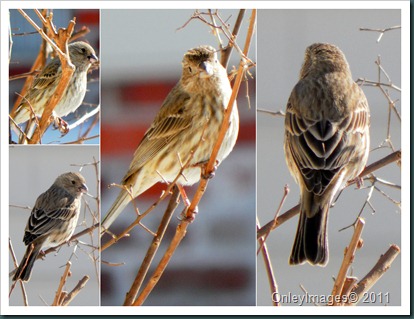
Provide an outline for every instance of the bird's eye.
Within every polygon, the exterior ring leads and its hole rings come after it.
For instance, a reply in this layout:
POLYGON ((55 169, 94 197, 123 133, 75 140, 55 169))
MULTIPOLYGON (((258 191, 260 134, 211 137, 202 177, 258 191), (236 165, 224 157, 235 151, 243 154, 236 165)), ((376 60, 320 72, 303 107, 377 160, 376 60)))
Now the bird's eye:
POLYGON ((87 49, 83 48, 81 49, 82 53, 85 53, 87 51, 85 50, 87 49))
POLYGON ((71 182, 74 186, 76 182, 73 180, 71 182))

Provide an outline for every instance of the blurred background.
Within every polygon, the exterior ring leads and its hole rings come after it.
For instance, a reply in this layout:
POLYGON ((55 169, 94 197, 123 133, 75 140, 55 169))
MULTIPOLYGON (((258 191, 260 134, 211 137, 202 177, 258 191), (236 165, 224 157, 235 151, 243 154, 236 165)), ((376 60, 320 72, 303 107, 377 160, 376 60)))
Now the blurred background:
MULTIPOLYGON (((13 41, 9 69, 9 76, 13 77, 24 73, 29 72, 39 52, 42 41, 42 38, 30 23, 16 10, 10 10, 10 23, 13 41)), ((76 16, 76 22, 74 34, 79 31, 84 27, 90 28, 90 32, 78 39, 89 43, 94 49, 99 59, 100 57, 99 24, 99 10, 71 9, 55 9, 53 12, 53 21, 56 28, 67 28, 69 21, 76 16)), ((42 144, 50 144, 75 142, 90 129, 92 130, 86 136, 95 138, 84 140, 84 144, 99 144, 99 114, 91 117, 82 124, 76 127, 63 137, 59 131, 53 128, 53 125, 49 127, 42 139, 42 144), (94 123, 95 117, 97 117, 98 122, 94 123)), ((88 81, 87 92, 85 96, 83 104, 74 112, 64 117, 64 120, 70 124, 96 108, 99 103, 99 69, 90 69, 88 76, 88 81)), ((9 81, 9 112, 11 111, 18 96, 27 78, 21 78, 9 81)), ((41 21, 32 9, 24 10, 38 26, 42 26, 41 21)), ((13 131, 12 140, 16 143, 17 137, 13 131)), ((25 124, 19 125, 24 127, 25 124)))
MULTIPOLYGON (((85 177, 88 188, 88 193, 94 197, 99 196, 99 185, 95 169, 93 165, 80 166, 99 160, 99 146, 63 146, 10 146, 9 205, 9 235, 19 264, 26 249, 23 240, 24 232, 28 218, 38 196, 49 188, 60 174, 71 171, 79 172, 85 177)), ((96 228, 93 233, 79 237, 80 244, 64 245, 56 252, 49 253, 44 260, 36 260, 30 281, 24 284, 30 306, 43 306, 52 304, 56 292, 67 261, 72 261, 71 274, 64 288, 65 291, 71 291, 84 276, 88 275, 90 279, 70 304, 72 306, 99 306, 99 265, 97 249, 98 245, 98 232, 96 228)), ((81 210, 75 234, 93 225, 98 219, 98 204, 96 199, 83 195, 81 210)), ((23 306, 21 289, 18 283, 9 300, 9 306, 23 306)), ((9 253, 9 271, 15 269, 9 253)))
MULTIPOLYGON (((354 79, 363 78, 376 81, 378 77, 377 56, 381 56, 381 64, 395 85, 401 88, 401 30, 388 31, 377 44, 378 32, 359 31, 360 27, 381 29, 401 24, 400 10, 258 10, 257 68, 257 108, 274 112, 285 109, 291 91, 297 82, 306 47, 315 42, 327 42, 337 45, 347 57, 354 79)), ((327 267, 312 267, 307 264, 294 267, 287 265, 297 228, 298 216, 291 219, 269 235, 267 242, 280 294, 305 295, 299 286, 301 283, 309 294, 326 295, 330 294, 343 258, 344 250, 349 243, 353 233, 352 227, 340 232, 339 230, 352 224, 356 219, 369 193, 369 188, 357 190, 353 185, 344 191, 335 205, 330 211, 328 230, 330 257, 327 267)), ((262 225, 272 220, 282 198, 284 185, 289 184, 290 192, 281 211, 282 213, 299 203, 299 188, 290 175, 285 162, 283 149, 284 119, 259 111, 257 115, 257 214, 262 225)), ((365 276, 391 244, 401 245, 401 212, 398 206, 375 189, 370 202, 376 213, 366 205, 362 215, 366 222, 362 237, 365 245, 358 250, 352 268, 352 274, 360 279, 365 276)), ((371 113, 371 152, 368 162, 370 164, 392 152, 386 145, 389 109, 388 102, 378 88, 364 86, 363 89, 369 102, 371 113)), ((401 305, 401 259, 399 255, 392 266, 371 290, 377 297, 371 302, 359 305, 376 305, 385 304, 385 297, 381 302, 379 296, 389 294, 388 305, 401 305)), ((261 256, 259 256, 257 266, 257 305, 271 305, 269 285, 261 256)), ((401 172, 397 164, 393 163, 375 172, 375 176, 401 186, 401 172)), ((401 146, 401 124, 393 112, 390 118, 390 141, 397 151, 401 146)), ((401 199, 400 190, 376 183, 378 188, 398 203, 401 199)), ((398 91, 388 89, 392 100, 401 99, 398 91)), ((399 100, 396 107, 401 114, 401 105, 399 100)), ((387 78, 382 74, 381 81, 387 83, 387 78)), ((365 181, 366 188, 372 185, 369 181, 365 181)))
MULTIPOLYGON (((249 79, 248 88, 244 82, 237 99, 241 122, 238 141, 232 153, 219 167, 199 205, 199 212, 155 289, 143 305, 255 305, 256 298, 255 289, 256 270, 255 237, 255 69, 252 69, 253 79, 249 79), (250 109, 246 97, 248 93, 251 102, 250 109)), ((104 216, 119 192, 117 188, 106 188, 111 183, 120 183, 129 166, 133 153, 168 93, 181 77, 181 63, 184 53, 191 48, 208 43, 218 49, 218 42, 208 26, 198 20, 190 21, 183 29, 195 10, 101 10, 102 121, 102 140, 101 145, 102 167, 102 215, 104 216)), ((102 305, 122 305, 138 270, 152 237, 142 228, 135 228, 130 235, 102 253, 102 305), (109 266, 105 263, 126 263, 121 266, 109 266)), ((158 185, 140 196, 136 202, 140 211, 145 211, 160 195, 166 185, 158 185)), ((135 212, 130 204, 112 226, 111 231, 118 234, 135 219, 135 212)), ((178 214, 183 210, 182 203, 177 209, 154 263, 156 265, 175 232, 178 214)), ((161 205, 142 221, 154 232, 161 219, 165 205, 161 205)), ((232 30, 239 10, 220 10, 219 14, 232 30)), ((251 10, 247 10, 237 40, 242 48, 244 43, 251 10)), ((239 64, 240 57, 234 49, 228 71, 239 64)), ((255 62, 255 40, 248 56, 255 62)), ((186 189, 191 200, 196 187, 186 189)), ((225 45, 229 41, 221 34, 225 45)), ((110 238, 105 235, 103 242, 110 238)))

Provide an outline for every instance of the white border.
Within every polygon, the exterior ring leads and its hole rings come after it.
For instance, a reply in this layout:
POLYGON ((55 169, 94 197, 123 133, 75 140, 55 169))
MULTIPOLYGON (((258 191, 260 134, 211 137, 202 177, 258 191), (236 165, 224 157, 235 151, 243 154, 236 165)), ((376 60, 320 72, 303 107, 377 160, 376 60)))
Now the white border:
MULTIPOLYGON (((241 7, 248 9, 254 8, 261 9, 402 9, 402 15, 401 19, 402 25, 401 35, 402 41, 402 101, 403 105, 402 128, 402 143, 404 150, 402 157, 403 166, 402 171, 402 245, 405 249, 401 255, 403 278, 402 282, 401 307, 348 307, 344 310, 332 307, 307 307, 303 309, 295 307, 217 307, 70 307, 70 315, 148 315, 152 314, 165 315, 176 315, 184 313, 188 315, 206 314, 211 315, 223 314, 228 315, 264 315, 307 314, 311 315, 336 314, 375 314, 379 315, 394 314, 410 314, 410 197, 409 193, 410 185, 410 156, 409 152, 410 138, 410 73, 410 1, 404 1, 293 1, 241 1, 237 2, 229 1, 216 2, 194 1, 188 2, 178 1, 144 1, 140 2, 118 1, 82 1, 78 2, 50 1, 1 1, 1 8, 1 93, 0 123, 1 135, 0 145, 1 163, 1 235, 0 239, 2 256, 1 261, 1 279, 1 295, 0 302, 2 315, 24 315, 29 313, 29 309, 25 307, 8 306, 8 243, 8 208, 9 190, 8 113, 8 19, 8 9, 51 7, 55 8, 122 9, 184 9, 202 7, 214 7, 223 9, 241 7)), ((62 309, 54 307, 30 307, 30 315, 62 315, 62 309)))

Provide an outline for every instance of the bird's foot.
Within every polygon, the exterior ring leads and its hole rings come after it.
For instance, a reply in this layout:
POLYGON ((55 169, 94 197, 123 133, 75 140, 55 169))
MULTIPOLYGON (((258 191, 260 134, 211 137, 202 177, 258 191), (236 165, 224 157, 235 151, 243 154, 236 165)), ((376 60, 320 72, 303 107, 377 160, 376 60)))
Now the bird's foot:
POLYGON ((355 178, 355 182, 358 189, 361 189, 363 187, 364 183, 363 178, 359 176, 355 178))
POLYGON ((62 136, 66 135, 69 131, 69 126, 67 122, 61 118, 56 116, 55 118, 54 116, 54 127, 59 130, 62 134, 62 136))
POLYGON ((195 217, 198 212, 198 207, 197 205, 193 211, 188 210, 191 208, 189 207, 185 207, 181 214, 180 213, 179 220, 182 221, 188 221, 186 222, 191 223, 194 221, 195 217))
POLYGON ((39 253, 40 258, 43 260, 45 259, 46 255, 46 253, 42 250, 40 250, 39 253))
POLYGON ((214 165, 212 170, 207 172, 206 169, 208 161, 196 164, 202 167, 202 171, 201 176, 202 179, 212 179, 215 175, 215 171, 216 171, 220 161, 216 160, 215 165, 214 165))

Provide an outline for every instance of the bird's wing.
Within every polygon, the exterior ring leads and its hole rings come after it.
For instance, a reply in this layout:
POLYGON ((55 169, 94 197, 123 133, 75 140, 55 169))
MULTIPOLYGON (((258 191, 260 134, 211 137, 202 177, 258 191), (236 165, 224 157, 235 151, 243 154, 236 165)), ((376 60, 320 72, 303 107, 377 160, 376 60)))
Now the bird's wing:
POLYGON ((169 94, 150 128, 148 129, 135 152, 129 170, 123 179, 125 180, 141 168, 146 163, 153 158, 175 138, 182 132, 192 124, 192 117, 185 111, 186 101, 190 98, 185 94, 178 94, 176 86, 169 94))
POLYGON ((73 205, 75 198, 62 189, 56 189, 52 191, 49 190, 39 196, 34 207, 33 208, 26 227, 23 241, 27 245, 34 241, 38 237, 46 235, 57 228, 62 224, 74 217, 78 213, 73 205))
POLYGON ((52 82, 58 81, 58 79, 61 75, 61 72, 58 71, 62 68, 61 67, 60 59, 56 58, 50 62, 34 80, 32 86, 33 88, 41 90, 46 88, 50 86, 52 82))
MULTIPOLYGON (((308 190, 318 195, 323 194, 326 189, 339 173, 341 169, 355 157, 356 147, 361 137, 359 133, 363 134, 366 130, 369 119, 368 104, 362 90, 359 93, 360 97, 356 99, 349 99, 357 102, 349 107, 350 112, 347 112, 333 121, 328 118, 323 118, 322 120, 308 119, 304 118, 298 111, 299 96, 295 86, 289 99, 286 114, 286 142, 292 155, 294 161, 301 173, 304 182, 308 190)), ((317 103, 314 99, 312 103, 317 103)))

